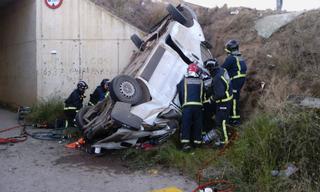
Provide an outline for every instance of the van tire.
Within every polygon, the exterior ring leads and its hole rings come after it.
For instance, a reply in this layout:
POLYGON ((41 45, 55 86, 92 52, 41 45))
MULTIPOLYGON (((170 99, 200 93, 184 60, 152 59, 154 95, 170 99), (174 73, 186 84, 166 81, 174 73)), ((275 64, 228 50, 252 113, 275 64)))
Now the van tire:
POLYGON ((111 98, 115 101, 119 101, 127 103, 134 105, 140 102, 144 99, 143 98, 142 88, 141 88, 139 83, 134 78, 127 75, 118 75, 111 81, 110 86, 110 94, 111 98))
POLYGON ((171 4, 170 3, 167 7, 167 10, 172 18, 174 20, 178 22, 183 25, 186 25, 187 23, 187 19, 176 7, 171 4))
POLYGON ((130 37, 131 40, 137 48, 141 51, 143 51, 143 47, 142 46, 144 42, 143 41, 138 35, 134 34, 130 37))

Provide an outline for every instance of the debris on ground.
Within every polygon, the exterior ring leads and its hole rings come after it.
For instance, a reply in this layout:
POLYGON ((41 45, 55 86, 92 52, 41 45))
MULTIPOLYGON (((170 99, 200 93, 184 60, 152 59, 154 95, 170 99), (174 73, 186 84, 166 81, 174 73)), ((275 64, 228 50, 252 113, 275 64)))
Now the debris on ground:
POLYGON ((311 97, 307 96, 295 95, 290 95, 287 100, 292 103, 302 107, 318 109, 320 109, 320 98, 311 97))
POLYGON ((65 145, 65 147, 72 149, 76 149, 81 147, 81 146, 85 144, 85 142, 84 138, 80 138, 76 141, 65 145))
POLYGON ((271 172, 272 176, 288 177, 289 177, 294 174, 294 173, 298 171, 298 169, 294 164, 290 163, 289 162, 286 166, 286 169, 284 170, 272 170, 271 172))

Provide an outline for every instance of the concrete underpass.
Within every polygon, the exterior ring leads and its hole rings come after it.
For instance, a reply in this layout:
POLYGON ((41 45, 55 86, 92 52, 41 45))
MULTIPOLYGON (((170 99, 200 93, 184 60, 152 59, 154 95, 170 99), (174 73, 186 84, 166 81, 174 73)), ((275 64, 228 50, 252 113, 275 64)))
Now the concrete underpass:
POLYGON ((71 1, 65 0, 60 7, 56 9, 52 9, 47 6, 44 0, 0 0, 0 24, 1 28, 0 33, 0 102, 15 105, 31 105, 40 100, 56 97, 60 97, 65 98, 75 87, 76 83, 80 80, 85 80, 89 85, 89 92, 93 91, 103 78, 111 78, 120 73, 124 66, 128 64, 131 55, 135 48, 129 37, 135 33, 140 34, 141 31, 115 16, 88 0, 83 0, 71 1))

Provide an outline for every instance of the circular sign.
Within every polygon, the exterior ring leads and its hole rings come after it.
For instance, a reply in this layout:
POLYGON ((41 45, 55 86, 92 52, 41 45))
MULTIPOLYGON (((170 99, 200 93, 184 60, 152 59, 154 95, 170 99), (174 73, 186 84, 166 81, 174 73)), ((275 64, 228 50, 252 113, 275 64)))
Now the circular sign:
POLYGON ((50 8, 52 9, 56 9, 59 8, 62 4, 63 0, 45 0, 46 5, 50 8))

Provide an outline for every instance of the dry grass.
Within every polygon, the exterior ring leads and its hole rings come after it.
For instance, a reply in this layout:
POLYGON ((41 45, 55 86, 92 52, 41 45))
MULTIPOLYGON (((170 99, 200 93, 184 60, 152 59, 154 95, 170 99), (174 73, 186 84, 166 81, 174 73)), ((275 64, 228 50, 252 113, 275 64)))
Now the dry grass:
POLYGON ((266 82, 266 88, 263 95, 261 97, 259 101, 259 104, 263 111, 268 112, 280 112, 284 109, 286 100, 287 98, 290 94, 290 79, 287 75, 281 78, 278 77, 274 74, 268 82, 266 82))
MULTIPOLYGON (((93 2, 100 6, 101 6, 119 17, 124 19, 128 22, 142 30, 146 32, 148 31, 159 21, 167 14, 166 9, 166 4, 158 2, 154 2, 147 0, 129 0, 131 1, 125 0, 90 0, 93 2)), ((167 0, 165 1, 173 4, 178 5, 181 1, 179 0, 167 0)))

